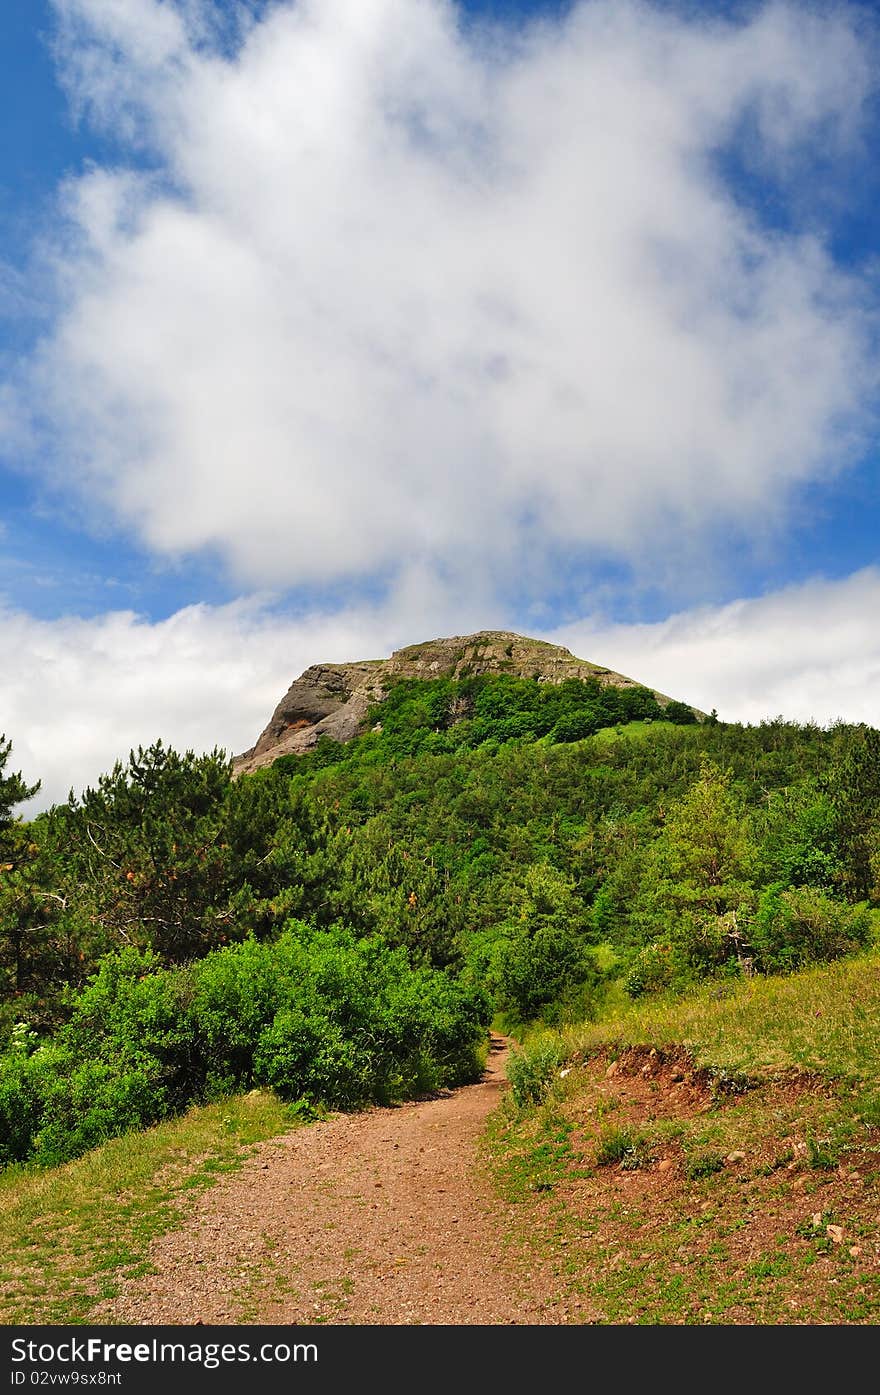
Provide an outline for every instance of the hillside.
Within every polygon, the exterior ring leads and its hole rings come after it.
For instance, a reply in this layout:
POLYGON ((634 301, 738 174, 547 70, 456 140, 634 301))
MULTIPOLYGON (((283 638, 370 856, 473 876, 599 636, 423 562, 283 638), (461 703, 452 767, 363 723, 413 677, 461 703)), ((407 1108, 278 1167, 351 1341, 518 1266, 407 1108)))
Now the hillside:
MULTIPOLYGON (((403 680, 465 679, 476 676, 493 677, 504 676, 558 685, 568 680, 594 681, 603 686, 623 689, 639 687, 633 679, 572 655, 569 649, 504 631, 482 631, 471 635, 436 639, 398 649, 388 658, 340 664, 317 664, 310 667, 290 685, 254 746, 234 759, 234 771, 241 774, 265 766, 281 756, 313 750, 322 736, 345 743, 365 730, 371 707, 384 701, 393 685, 403 680)), ((662 707, 670 701, 664 694, 653 693, 662 707)))
POLYGON ((869 954, 842 964, 706 991, 677 1003, 644 1004, 586 1027, 534 1035, 509 1061, 510 1088, 501 1080, 502 1043, 496 1038, 484 1082, 404 1107, 338 1114, 299 1129, 270 1095, 259 1091, 198 1110, 134 1138, 116 1140, 51 1173, 0 1177, 0 1322, 392 1324, 876 1324, 880 1317, 877 1170, 880 1124, 877 956, 869 954))
MULTIPOLYGON (((806 1320, 871 1321, 862 1268, 875 1254, 869 1211, 876 1194, 876 951, 880 880, 880 732, 864 725, 730 724, 558 650, 509 635, 410 647, 385 662, 321 670, 288 703, 254 770, 236 769, 226 754, 139 747, 82 794, 26 823, 11 816, 28 787, 0 767, 0 1163, 35 1226, 49 1192, 16 1185, 36 1171, 83 1180, 96 1148, 119 1141, 108 1157, 144 1161, 124 1136, 158 1126, 159 1147, 237 1117, 254 1138, 337 1111, 354 1121, 294 1152, 276 1188, 288 1213, 290 1179, 310 1207, 308 1148, 334 1166, 336 1135, 358 1147, 366 1215, 374 1147, 381 1148, 387 1247, 371 1259, 382 1273, 412 1248, 391 1197, 400 1194, 415 1232, 429 1234, 400 1165, 403 1140, 383 1127, 412 1109, 411 1152, 443 1201, 433 1219, 452 1228, 479 1205, 465 1183, 486 1091, 464 1104, 452 1192, 430 1142, 462 1086, 479 1091, 490 1027, 527 1044, 511 1058, 509 1099, 491 1134, 499 1189, 536 1191, 550 1228, 536 1273, 549 1293, 557 1267, 553 1227, 559 1219, 591 1302, 560 1294, 551 1310, 524 1290, 507 1314, 553 1313, 542 1320, 615 1320, 627 1311, 643 1259, 653 1267, 637 1320, 702 1321, 718 1245, 737 1267, 736 1320, 779 1321, 790 1298, 806 1320), (683 1300, 685 1276, 664 1288, 664 1276, 690 1244, 689 1215, 718 1196, 722 1228, 691 1246, 699 1282, 683 1300), (660 1198, 674 1203, 676 1224, 626 1250, 630 1213, 646 1228, 660 1198), (839 1287, 833 1303, 785 1278, 812 1265, 839 1287), (747 1177, 741 1168, 742 1139, 762 1141, 747 1177), (731 1201, 747 1183, 754 1205, 747 1220, 731 1201), (766 1292, 772 1278, 773 1303, 751 1309, 750 1294, 766 1292), (289 733, 315 737, 309 749, 286 748, 289 733)), ((465 1321, 479 1273, 462 1270, 458 1297, 427 1311, 465 1321)), ((232 1198, 233 1229, 263 1203, 250 1182, 232 1198)), ((447 1262, 442 1244, 418 1266, 423 1278, 447 1262)), ((12 1274, 15 1312, 37 1306, 12 1274)), ((362 1285, 364 1321, 380 1298, 362 1285)), ((523 1244, 544 1234, 525 1219, 523 1244)), ((208 1220, 226 1234, 230 1217, 208 1220)))

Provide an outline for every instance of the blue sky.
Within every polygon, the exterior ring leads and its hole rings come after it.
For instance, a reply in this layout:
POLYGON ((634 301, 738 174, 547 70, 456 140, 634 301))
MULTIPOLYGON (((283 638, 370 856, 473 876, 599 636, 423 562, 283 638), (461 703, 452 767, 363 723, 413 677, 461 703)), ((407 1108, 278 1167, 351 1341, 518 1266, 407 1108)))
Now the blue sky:
POLYGON ((208 0, 6 0, 0 15, 0 617, 22 661, 0 684, 0 727, 53 795, 91 777, 138 739, 249 745, 283 688, 305 663, 379 653, 426 636, 492 626, 542 634, 727 716, 879 719, 874 615, 880 587, 877 405, 880 188, 877 32, 873 7, 475 0, 306 0, 240 7, 208 0))

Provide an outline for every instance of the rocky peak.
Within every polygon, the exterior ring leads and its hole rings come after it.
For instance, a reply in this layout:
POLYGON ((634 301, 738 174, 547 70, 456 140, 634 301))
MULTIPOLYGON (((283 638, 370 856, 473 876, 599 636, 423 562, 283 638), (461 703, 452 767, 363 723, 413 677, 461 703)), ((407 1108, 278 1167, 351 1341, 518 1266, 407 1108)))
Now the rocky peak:
MULTIPOLYGON (((470 635, 434 639, 397 650, 387 659, 366 660, 347 664, 314 664, 291 684, 253 748, 234 759, 234 773, 238 774, 268 765, 281 755, 310 751, 323 734, 343 743, 365 731, 369 707, 382 701, 393 681, 401 679, 461 678, 484 674, 503 674, 557 684, 571 678, 594 679, 603 684, 620 687, 638 686, 635 680, 573 655, 567 648, 504 631, 482 631, 470 635)), ((662 704, 669 700, 663 694, 655 694, 662 704)))

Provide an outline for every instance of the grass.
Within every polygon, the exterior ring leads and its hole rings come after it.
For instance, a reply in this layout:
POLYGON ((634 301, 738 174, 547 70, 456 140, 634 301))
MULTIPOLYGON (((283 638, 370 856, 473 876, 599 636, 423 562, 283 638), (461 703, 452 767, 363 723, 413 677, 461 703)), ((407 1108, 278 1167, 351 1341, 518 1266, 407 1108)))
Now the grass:
POLYGON ((640 1000, 595 1023, 572 1027, 559 1034, 559 1055, 567 1058, 635 1046, 687 1050, 697 1067, 711 1070, 720 1082, 793 1070, 815 1073, 829 1079, 867 1082, 880 1078, 880 950, 786 977, 763 977, 706 988, 688 999, 640 1000))
POLYGON ((647 1137, 628 1126, 611 1126, 605 1128, 600 1135, 596 1149, 596 1164, 601 1167, 616 1164, 623 1170, 633 1170, 646 1165, 652 1161, 651 1144, 647 1137))
MULTIPOLYGON (((485 1147, 497 1187, 512 1209, 511 1240, 572 1321, 658 1323, 880 1323, 878 1205, 880 1165, 880 954, 874 953, 786 978, 758 979, 706 989, 683 1001, 646 1001, 613 1010, 602 1020, 528 1038, 516 1058, 519 1080, 491 1121, 485 1147)), ((82 1324, 91 1321, 97 1304, 114 1296, 122 1279, 149 1272, 149 1241, 179 1224, 183 1205, 244 1159, 253 1145, 295 1126, 291 1113, 271 1094, 258 1092, 199 1109, 148 1131, 118 1139, 57 1170, 9 1169, 0 1182, 0 1323, 82 1324)), ((333 1290, 319 1320, 337 1321, 347 1295, 333 1290)), ((241 1294, 243 1322, 259 1316, 246 1285, 241 1294)))
POLYGON ((554 1310, 570 1322, 661 1324, 877 1324, 880 1320, 878 1193, 880 1165, 880 956, 875 952, 789 977, 710 987, 685 1000, 645 1001, 617 1008, 600 1021, 525 1038, 517 1066, 521 1079, 545 1084, 537 1101, 509 1091, 487 1134, 487 1159, 500 1194, 515 1205, 508 1238, 554 1310))
POLYGON ((621 738, 630 738, 638 740, 655 736, 658 731, 676 731, 676 724, 662 719, 651 720, 639 720, 601 728, 585 740, 599 747, 611 745, 621 738))
POLYGON ((296 1123, 289 1110, 270 1092, 255 1092, 191 1111, 145 1132, 120 1137, 61 1167, 44 1171, 22 1168, 8 1169, 0 1177, 0 1322, 7 1324, 81 1324, 87 1322, 97 1302, 116 1296, 119 1280, 149 1272, 149 1241, 180 1223, 180 1205, 240 1165, 254 1144, 289 1130, 296 1123))

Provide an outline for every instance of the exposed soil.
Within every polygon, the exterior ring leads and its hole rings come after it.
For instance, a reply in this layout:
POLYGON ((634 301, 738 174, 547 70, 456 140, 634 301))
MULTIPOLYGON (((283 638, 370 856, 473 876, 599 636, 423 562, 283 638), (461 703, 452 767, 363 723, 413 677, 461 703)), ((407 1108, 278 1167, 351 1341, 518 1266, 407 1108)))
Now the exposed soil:
POLYGON ((742 1094, 720 1092, 687 1062, 631 1050, 615 1061, 595 1057, 566 1073, 565 1098, 523 1121, 504 1122, 492 1148, 500 1170, 493 1184, 481 1140, 504 1087, 505 1042, 495 1038, 483 1082, 428 1101, 334 1117, 258 1146, 242 1168, 196 1199, 181 1228, 154 1242, 149 1255, 156 1272, 124 1282, 118 1298, 93 1310, 93 1320, 130 1324, 257 1323, 298 1324, 548 1324, 612 1322, 877 1323, 880 1319, 879 1141, 871 1130, 835 1166, 808 1156, 808 1143, 831 1105, 830 1087, 807 1077, 782 1078, 742 1094), (631 1127, 654 1141, 644 1158, 603 1166, 598 1145, 610 1125, 631 1127))
POLYGON ((531 1162, 535 1198, 522 1200, 517 1231, 520 1249, 540 1255, 560 1310, 570 1313, 569 1321, 609 1323, 844 1324, 880 1322, 880 1143, 877 1128, 859 1128, 840 1151, 821 1135, 836 1112, 834 1085, 795 1071, 742 1090, 736 1080, 720 1089, 682 1053, 664 1058, 655 1051, 631 1048, 616 1058, 598 1056, 567 1072, 567 1095, 548 1109, 559 1144, 555 1171, 541 1172, 552 1128, 541 1133, 541 1112, 515 1138, 508 1133, 499 1152, 510 1173, 508 1154, 520 1155, 520 1187, 531 1162), (602 1163, 601 1144, 610 1129, 627 1129, 646 1142, 644 1156, 602 1163))
POLYGON ((506 1043, 496 1038, 483 1082, 428 1101, 334 1117, 259 1146, 241 1169, 201 1196, 183 1226, 154 1242, 149 1256, 157 1272, 125 1283, 118 1298, 94 1310, 94 1320, 142 1325, 211 1323, 482 1324, 552 1323, 566 1320, 504 1256, 503 1230, 508 1208, 499 1202, 478 1162, 477 1143, 503 1089, 506 1043))

